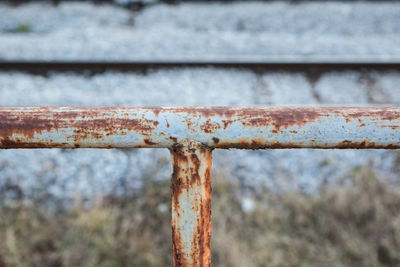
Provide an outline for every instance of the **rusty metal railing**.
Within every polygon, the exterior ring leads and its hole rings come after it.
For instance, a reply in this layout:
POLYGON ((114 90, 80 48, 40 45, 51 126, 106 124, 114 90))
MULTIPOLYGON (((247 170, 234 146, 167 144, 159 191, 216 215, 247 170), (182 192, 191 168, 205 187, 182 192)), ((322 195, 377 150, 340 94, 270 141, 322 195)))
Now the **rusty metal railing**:
POLYGON ((0 148, 155 148, 169 148, 173 157, 171 187, 172 203, 173 266, 211 266, 211 167, 212 149, 219 148, 263 149, 270 148, 369 148, 396 149, 400 148, 400 107, 379 108, 319 107, 279 107, 249 108, 207 107, 182 107, 164 108, 158 107, 136 108, 101 107, 80 108, 64 107, 1 107, 0 112, 0 148))

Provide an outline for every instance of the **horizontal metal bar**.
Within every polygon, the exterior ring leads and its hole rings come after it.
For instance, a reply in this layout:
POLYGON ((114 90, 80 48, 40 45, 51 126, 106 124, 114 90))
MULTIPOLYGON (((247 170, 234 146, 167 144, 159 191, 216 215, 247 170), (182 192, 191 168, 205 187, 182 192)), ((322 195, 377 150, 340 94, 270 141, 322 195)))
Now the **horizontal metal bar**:
POLYGON ((359 71, 370 70, 379 71, 400 70, 400 61, 374 61, 362 60, 352 61, 346 60, 338 61, 326 60, 303 62, 305 61, 287 60, 283 59, 277 60, 262 61, 252 60, 204 60, 196 59, 194 60, 159 60, 155 61, 149 60, 125 61, 27 61, 0 61, 0 71, 21 71, 36 74, 46 74, 49 72, 71 72, 86 73, 89 71, 93 73, 102 73, 108 70, 126 72, 130 71, 143 72, 154 69, 188 68, 211 67, 225 69, 243 69, 261 72, 276 72, 281 71, 285 72, 318 73, 322 73, 336 71, 359 71))
POLYGON ((159 147, 170 148, 192 139, 205 147, 214 148, 235 148, 250 149, 273 148, 382 148, 391 149, 400 148, 400 107, 394 107, 198 107, 90 107, 0 107, 0 148, 50 148, 54 147, 69 148, 85 147, 90 148, 126 148, 159 147))

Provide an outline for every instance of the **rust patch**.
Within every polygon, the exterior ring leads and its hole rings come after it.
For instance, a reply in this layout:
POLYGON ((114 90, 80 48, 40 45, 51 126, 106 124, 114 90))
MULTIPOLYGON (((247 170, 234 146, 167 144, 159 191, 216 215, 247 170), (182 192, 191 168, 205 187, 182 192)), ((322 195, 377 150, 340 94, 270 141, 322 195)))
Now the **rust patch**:
MULTIPOLYGON (((313 108, 313 109, 308 108, 292 107, 278 108, 272 107, 267 109, 255 108, 241 108, 239 109, 229 108, 225 111, 221 108, 215 108, 214 112, 208 112, 206 113, 220 116, 224 119, 221 120, 223 128, 226 129, 234 123, 238 122, 247 127, 255 127, 272 126, 274 127, 273 131, 276 133, 282 128, 288 129, 288 127, 296 125, 300 127, 315 120, 319 117, 323 116, 327 116, 325 113, 318 109, 313 108)), ((220 127, 209 127, 205 126, 201 129, 207 133, 220 129, 220 127)), ((201 109, 200 114, 204 113, 201 109)))
POLYGON ((155 145, 158 143, 152 142, 152 141, 148 139, 144 139, 144 143, 148 145, 155 145))
POLYGON ((230 117, 234 116, 237 111, 235 109, 226 107, 178 107, 174 108, 170 108, 167 110, 173 113, 186 113, 194 116, 208 118, 215 116, 222 116, 228 118, 232 118, 230 117))
POLYGON ((311 144, 305 144, 289 142, 285 143, 275 142, 267 142, 252 140, 248 140, 237 143, 223 142, 219 143, 216 147, 222 149, 228 149, 232 148, 237 149, 287 149, 300 148, 331 149, 400 149, 400 144, 379 145, 366 139, 360 142, 353 142, 349 140, 345 140, 334 145, 330 145, 327 143, 319 145, 315 145, 316 139, 310 139, 311 144))
POLYGON ((191 163, 192 162, 194 166, 191 169, 190 186, 193 186, 194 184, 201 185, 201 179, 199 171, 200 171, 200 165, 201 163, 199 158, 196 154, 195 152, 190 155, 191 159, 191 163))
POLYGON ((181 253, 179 253, 183 248, 183 246, 182 241, 181 243, 182 237, 181 232, 177 229, 176 228, 174 224, 171 225, 172 229, 172 233, 173 249, 173 266, 188 266, 186 259, 185 259, 181 253))
MULTIPOLYGON (((18 140, 12 140, 8 138, 7 138, 0 140, 1 147, 5 149, 16 148, 43 148, 44 144, 41 142, 28 142, 17 139, 18 140)), ((46 144, 46 148, 61 148, 66 147, 69 145, 66 143, 58 143, 53 142, 46 144)), ((74 145, 70 147, 79 147, 79 145, 74 145)))
POLYGON ((206 108, 201 107, 195 108, 185 107, 187 108, 173 108, 168 110, 174 113, 186 113, 194 116, 206 118, 217 116, 224 118, 222 122, 225 129, 231 124, 235 122, 240 122, 245 126, 256 126, 274 125, 278 130, 282 127, 286 128, 293 125, 302 125, 313 121, 318 117, 327 115, 323 108, 290 107, 279 108, 279 107, 262 108, 250 107, 239 108, 217 107, 206 108))
POLYGON ((218 107, 186 107, 182 108, 173 108, 167 109, 173 113, 185 113, 192 116, 197 117, 209 118, 214 116, 218 116, 222 118, 222 122, 224 129, 236 122, 240 122, 245 126, 257 127, 273 125, 278 132, 282 127, 286 129, 291 126, 302 126, 312 122, 321 117, 325 117, 335 115, 343 116, 346 121, 357 120, 361 123, 362 119, 366 117, 375 117, 378 119, 391 121, 400 119, 399 112, 394 112, 395 108, 378 108, 376 109, 368 107, 317 107, 272 107, 266 108, 248 107, 240 108, 218 107))
POLYGON ((175 145, 178 141, 176 137, 170 137, 168 138, 174 142, 175 145))
MULTIPOLYGON (((156 144, 151 138, 159 125, 163 113, 176 113, 178 117, 185 121, 189 131, 194 132, 198 130, 210 135, 216 131, 227 128, 234 123, 240 124, 244 127, 257 128, 268 127, 274 135, 281 133, 286 129, 294 134, 300 133, 299 129, 289 127, 302 127, 323 118, 336 117, 342 118, 348 122, 365 128, 367 121, 381 120, 384 128, 389 128, 395 131, 399 129, 400 112, 398 108, 359 108, 345 107, 341 108, 325 107, 278 107, 258 108, 254 107, 240 108, 216 107, 197 107, 163 108, 159 107, 141 108, 90 107, 84 108, 47 107, 43 108, 11 108, 5 107, 0 109, 0 140, 4 140, 4 147, 11 146, 10 140, 16 142, 18 137, 22 140, 28 140, 22 146, 28 146, 28 141, 36 136, 50 132, 65 136, 65 140, 70 140, 64 146, 79 144, 83 146, 89 140, 99 140, 116 135, 121 136, 126 135, 133 131, 143 136, 144 144, 137 144, 136 147, 156 144), (147 119, 146 112, 153 112, 158 119, 147 119), (199 124, 199 118, 205 119, 205 123, 199 124)), ((217 137, 210 136, 213 144, 205 143, 204 147, 211 146, 226 148, 232 147, 253 149, 270 147, 257 140, 239 142, 235 140, 230 143, 225 140, 222 130, 222 135, 217 137)), ((43 141, 42 147, 53 147, 61 144, 49 144, 43 141)), ((178 138, 168 137, 168 130, 164 134, 173 141, 173 145, 177 144, 178 138)), ((187 136, 183 133, 178 140, 184 140, 187 136)), ((175 126, 166 121, 167 128, 175 126)), ((32 141, 32 147, 41 145, 32 141)))
POLYGON ((324 115, 319 112, 314 110, 310 110, 299 108, 286 108, 286 109, 266 111, 262 114, 244 115, 248 117, 248 118, 242 121, 242 125, 250 127, 259 127, 272 125, 277 133, 282 128, 286 129, 292 126, 303 126, 314 121, 318 118, 324 115))
POLYGON ((200 126, 200 128, 203 132, 207 133, 211 133, 216 131, 220 129, 222 127, 217 123, 211 122, 211 121, 209 118, 205 123, 200 126))
POLYGON ((198 145, 194 146, 188 145, 170 148, 173 158, 173 162, 171 183, 172 205, 172 216, 173 256, 174 266, 210 266, 211 262, 211 158, 212 150, 198 145), (192 233, 191 240, 183 239, 183 232, 192 233), (191 225, 186 222, 195 219, 195 223, 191 225), (185 227, 193 227, 193 229, 185 229, 185 227), (180 202, 185 202, 184 207, 180 202), (190 209, 186 210, 181 207, 190 209))
MULTIPOLYGON (((157 127, 159 122, 155 120, 139 119, 131 119, 126 114, 126 118, 116 117, 118 108, 83 108, 78 111, 71 111, 67 108, 30 108, 30 112, 24 112, 24 109, 16 108, 16 112, 11 110, 3 111, 0 110, 0 139, 4 140, 14 135, 24 137, 24 139, 33 139, 36 135, 40 135, 46 132, 60 131, 64 129, 73 129, 73 135, 66 138, 72 138, 76 144, 86 139, 100 139, 108 136, 120 134, 125 135, 130 131, 135 131, 145 135, 150 135, 157 127)), ((41 147, 52 147, 56 145, 46 145, 44 141, 41 147)))
POLYGON ((383 125, 382 128, 391 128, 393 130, 398 130, 396 129, 400 128, 400 126, 394 125, 383 125))
POLYGON ((75 128, 73 138, 76 142, 83 139, 100 139, 112 135, 116 135, 122 132, 126 134, 126 132, 133 131, 141 133, 143 135, 150 135, 152 131, 156 129, 159 123, 157 121, 141 119, 131 119, 111 118, 107 118, 95 119, 97 118, 86 121, 78 121, 71 123, 67 123, 64 125, 59 125, 58 129, 59 128, 65 128, 70 127, 75 128))
POLYGON ((366 108, 359 108, 355 109, 355 111, 345 115, 347 119, 357 119, 357 120, 364 117, 370 117, 372 116, 378 118, 382 120, 386 120, 391 121, 400 119, 400 117, 398 113, 393 112, 393 108, 379 108, 378 110, 374 110, 370 108, 364 107, 366 108))
POLYGON ((179 195, 182 193, 184 181, 182 181, 183 177, 182 176, 182 167, 184 164, 187 165, 187 159, 184 153, 183 148, 183 147, 178 146, 176 147, 171 147, 170 151, 172 155, 172 163, 173 167, 172 168, 171 187, 172 201, 174 206, 178 209, 179 209, 179 195))
POLYGON ((162 107, 148 107, 148 109, 149 109, 154 113, 156 117, 158 117, 160 113, 163 109, 162 107))
POLYGON ((353 142, 349 140, 345 140, 335 145, 335 148, 342 149, 352 148, 357 149, 377 148, 392 149, 396 147, 393 145, 378 145, 374 142, 373 142, 368 139, 364 139, 363 141, 359 142, 353 142))

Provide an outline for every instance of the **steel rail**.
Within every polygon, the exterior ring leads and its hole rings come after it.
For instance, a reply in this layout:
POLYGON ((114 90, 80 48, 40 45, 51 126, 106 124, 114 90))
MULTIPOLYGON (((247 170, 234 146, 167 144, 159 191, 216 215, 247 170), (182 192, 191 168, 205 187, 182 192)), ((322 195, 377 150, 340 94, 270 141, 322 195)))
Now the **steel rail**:
MULTIPOLYGON (((121 6, 129 9, 135 11, 139 10, 143 8, 163 3, 170 4, 178 4, 187 2, 208 3, 211 1, 203 0, 166 0, 144 1, 146 0, 138 1, 127 1, 119 3, 113 0, 93 0, 94 3, 106 3, 113 4, 117 6, 121 6)), ((6 4, 18 5, 25 4, 31 2, 36 2, 33 0, 3 0, 6 4)), ((281 0, 281 2, 292 2, 299 3, 314 2, 319 0, 281 0)), ((399 0, 364 0, 363 2, 379 2, 377 3, 386 2, 390 3, 392 2, 396 2, 399 0)), ((355 2, 361 0, 324 0, 330 2, 355 2)), ((61 2, 67 2, 72 0, 50 0, 51 3, 57 6, 61 2)), ((225 0, 214 0, 214 2, 230 2, 241 1, 239 0, 235 0, 231 1, 225 0)), ((257 0, 261 3, 263 0, 257 0)), ((265 0, 263 1, 271 1, 269 0, 265 0)), ((37 1, 41 0, 36 0, 37 1)))
POLYGON ((172 210, 173 262, 174 266, 211 266, 211 164, 212 150, 216 148, 235 148, 250 149, 273 148, 371 148, 400 149, 400 107, 229 107, 135 107, 129 108, 111 107, 0 107, 0 148, 77 148, 81 147, 96 148, 168 148, 172 155, 172 176, 171 180, 172 210))
POLYGON ((288 72, 323 73, 337 71, 381 71, 400 70, 400 62, 368 61, 353 62, 349 61, 311 61, 307 62, 293 61, 251 61, 229 60, 225 61, 217 60, 208 60, 204 61, 200 60, 184 61, 175 60, 169 61, 150 61, 142 60, 140 61, 0 61, 0 71, 16 71, 25 72, 33 74, 45 75, 49 72, 61 72, 92 73, 90 74, 102 73, 106 71, 131 72, 146 72, 150 70, 208 67, 227 69, 243 69, 258 72, 288 72))

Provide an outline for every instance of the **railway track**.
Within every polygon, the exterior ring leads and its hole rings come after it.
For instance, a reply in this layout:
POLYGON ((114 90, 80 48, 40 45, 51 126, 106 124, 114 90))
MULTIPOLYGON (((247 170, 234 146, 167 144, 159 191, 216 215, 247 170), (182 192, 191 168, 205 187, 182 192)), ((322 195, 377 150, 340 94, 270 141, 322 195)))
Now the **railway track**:
POLYGON ((233 69, 250 70, 258 73, 271 72, 295 72, 313 74, 320 74, 328 72, 349 71, 400 71, 400 62, 352 62, 314 61, 310 62, 290 61, 281 62, 277 61, 264 62, 252 61, 0 61, 0 71, 16 71, 39 75, 46 75, 51 72, 69 72, 89 74, 95 74, 102 73, 106 71, 129 72, 135 72, 146 73, 151 70, 166 69, 197 68, 210 67, 222 69, 233 69))

